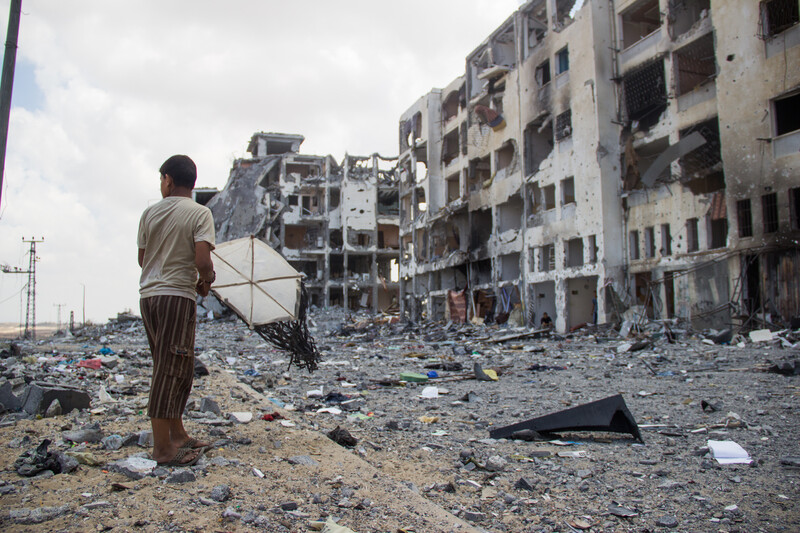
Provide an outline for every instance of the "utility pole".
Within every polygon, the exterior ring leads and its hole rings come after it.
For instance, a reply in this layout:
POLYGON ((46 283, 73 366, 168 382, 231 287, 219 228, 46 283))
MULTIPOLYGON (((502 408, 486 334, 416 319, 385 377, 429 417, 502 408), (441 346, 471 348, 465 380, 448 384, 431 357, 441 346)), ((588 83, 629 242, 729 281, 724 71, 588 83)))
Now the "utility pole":
POLYGON ((53 304, 54 307, 57 307, 58 311, 57 312, 57 326, 56 333, 59 333, 61 329, 61 309, 67 305, 65 304, 53 304))
POLYGON ((29 259, 29 265, 27 271, 17 267, 10 267, 6 265, 0 265, 0 269, 5 273, 22 274, 28 274, 27 294, 26 317, 25 327, 23 337, 35 340, 35 320, 36 307, 35 303, 36 293, 35 265, 38 260, 36 256, 36 244, 44 241, 44 238, 38 240, 34 237, 27 241, 23 236, 22 241, 30 244, 29 259))
POLYGON ((2 68, 2 78, 0 82, 0 199, 2 196, 3 180, 9 121, 17 47, 19 30, 21 7, 21 0, 11 0, 4 58, 2 68))

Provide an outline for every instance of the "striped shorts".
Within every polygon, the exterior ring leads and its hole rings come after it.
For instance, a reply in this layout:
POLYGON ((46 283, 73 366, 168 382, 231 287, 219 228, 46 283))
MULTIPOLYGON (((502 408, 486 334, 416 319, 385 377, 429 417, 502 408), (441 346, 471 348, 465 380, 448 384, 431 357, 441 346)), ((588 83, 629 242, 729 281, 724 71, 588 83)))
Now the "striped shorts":
POLYGON ((152 418, 174 419, 181 418, 191 391, 194 374, 194 345, 195 339, 196 305, 194 300, 178 296, 155 296, 140 299, 140 308, 154 363, 148 405, 148 416, 152 418))

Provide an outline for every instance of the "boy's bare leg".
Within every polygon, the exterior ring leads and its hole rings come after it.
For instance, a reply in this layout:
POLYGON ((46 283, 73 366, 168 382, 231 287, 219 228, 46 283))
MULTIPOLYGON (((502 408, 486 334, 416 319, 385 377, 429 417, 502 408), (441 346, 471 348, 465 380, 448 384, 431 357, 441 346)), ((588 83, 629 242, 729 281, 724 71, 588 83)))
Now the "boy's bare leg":
MULTIPOLYGON (((169 419, 171 423, 169 433, 170 431, 170 438, 172 443, 178 447, 182 447, 189 441, 190 437, 185 429, 181 417, 176 419, 169 419)), ((194 447, 203 447, 208 446, 211 444, 200 440, 194 447)))
MULTIPOLYGON (((171 434, 171 429, 177 420, 179 424, 181 419, 167 419, 151 418, 151 424, 153 432, 154 446, 152 455, 154 460, 158 462, 166 462, 172 460, 176 455, 181 445, 172 441, 171 434)), ((193 461, 199 452, 195 451, 189 451, 183 458, 182 463, 187 463, 193 461)))

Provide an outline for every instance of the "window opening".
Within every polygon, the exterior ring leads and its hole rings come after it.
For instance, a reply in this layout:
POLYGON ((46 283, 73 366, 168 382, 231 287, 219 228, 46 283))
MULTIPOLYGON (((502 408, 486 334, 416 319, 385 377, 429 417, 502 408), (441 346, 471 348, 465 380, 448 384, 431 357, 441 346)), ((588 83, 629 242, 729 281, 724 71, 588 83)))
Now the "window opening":
POLYGON ((680 132, 680 139, 684 138, 697 130, 707 142, 678 159, 681 169, 681 181, 686 185, 696 194, 709 193, 723 189, 725 185, 722 163, 718 119, 715 117, 709 120, 695 125, 680 132))
POLYGON ((547 22, 546 3, 542 0, 538 5, 531 8, 525 15, 525 49, 524 57, 527 58, 538 43, 542 41, 546 34, 547 30, 547 22))
POLYGON ((716 67, 713 34, 709 33, 677 51, 674 55, 677 78, 677 95, 683 95, 704 84, 716 76, 716 67))
POLYGON ((554 246, 552 244, 548 245, 545 245, 539 248, 539 271, 544 272, 553 271, 555 267, 554 246))
POLYGON ((622 30, 623 48, 628 48, 650 34, 657 30, 661 24, 661 17, 658 0, 644 0, 636 4, 621 14, 622 24, 622 30))
POLYGON ((779 225, 779 221, 777 201, 777 193, 771 193, 762 196, 763 228, 764 233, 773 233, 778 231, 779 225))
POLYGON ((583 248, 583 242, 582 238, 575 238, 567 241, 566 244, 565 256, 566 262, 566 267, 576 267, 584 265, 583 248))
POLYGON ((800 92, 789 96, 774 100, 773 105, 775 120, 775 132, 776 136, 800 130, 800 92))
POLYGON ((671 240, 671 233, 669 224, 661 224, 661 248, 660 252, 662 256, 668 256, 672 255, 671 240))
POLYGON ((623 76, 624 98, 629 120, 638 122, 638 129, 646 130, 657 123, 660 116, 667 109, 667 95, 665 78, 664 59, 660 58, 656 60, 629 72, 623 76))
POLYGON ((655 236, 654 227, 646 227, 644 234, 645 257, 650 258, 655 257, 655 236))
POLYGON ((751 203, 750 199, 745 199, 737 201, 737 216, 739 237, 752 237, 753 233, 752 220, 751 203))
POLYGON ((760 37, 764 39, 773 37, 797 24, 800 20, 800 13, 797 0, 767 0, 760 3, 761 33, 760 37))
POLYGON ((726 218, 722 218, 718 219, 710 219, 710 242, 709 249, 715 249, 722 248, 727 246, 728 222, 726 218))
POLYGON ((687 229, 687 252, 695 252, 699 250, 698 225, 698 218, 689 218, 686 223, 687 229))
POLYGON ((558 75, 569 70, 569 58, 568 47, 565 47, 556 53, 556 75, 558 75))
POLYGON ((708 16, 710 9, 710 0, 671 0, 669 4, 669 13, 668 17, 673 38, 683 34, 691 30, 695 23, 708 16))
POLYGON ((792 223, 791 225, 792 229, 800 229, 800 188, 794 188, 789 190, 790 208, 791 221, 792 223))
POLYGON ((566 205, 571 203, 575 203, 575 194, 574 177, 570 177, 565 179, 561 181, 562 199, 562 205, 566 205))
POLYGON ((639 235, 637 230, 633 230, 629 232, 629 256, 631 260, 637 260, 640 258, 639 243, 639 235))
POLYGON ((544 205, 545 210, 555 209, 556 205, 556 198, 555 185, 554 184, 543 187, 544 205))
POLYGON ((589 263, 595 264, 597 261, 598 252, 596 235, 591 235, 588 237, 589 255, 589 263))
POLYGON ((555 129, 556 141, 560 141, 571 136, 572 131, 571 120, 571 108, 556 116, 556 127, 555 129))
POLYGON ((535 74, 535 78, 538 86, 541 87, 549 83, 551 78, 550 67, 550 62, 548 58, 542 63, 536 67, 535 74))
POLYGON ((552 121, 549 115, 546 117, 532 122, 527 125, 524 134, 525 166, 526 177, 532 175, 539 170, 541 163, 549 156, 552 151, 554 146, 552 121))

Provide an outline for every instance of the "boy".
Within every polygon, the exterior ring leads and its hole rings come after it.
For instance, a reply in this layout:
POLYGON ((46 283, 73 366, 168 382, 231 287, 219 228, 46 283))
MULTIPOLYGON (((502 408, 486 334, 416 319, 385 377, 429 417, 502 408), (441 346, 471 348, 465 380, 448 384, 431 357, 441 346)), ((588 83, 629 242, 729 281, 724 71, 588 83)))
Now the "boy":
POLYGON ((207 444, 189 437, 182 423, 182 415, 191 390, 194 373, 194 352, 196 309, 196 293, 206 297, 215 278, 210 252, 215 246, 214 222, 210 210, 191 199, 196 179, 196 165, 187 155, 174 155, 165 161, 160 170, 162 200, 146 209, 141 217, 138 234, 138 262, 142 270, 140 281, 140 308, 154 363, 148 406, 154 440, 153 459, 163 466, 191 466, 199 460, 207 444))

